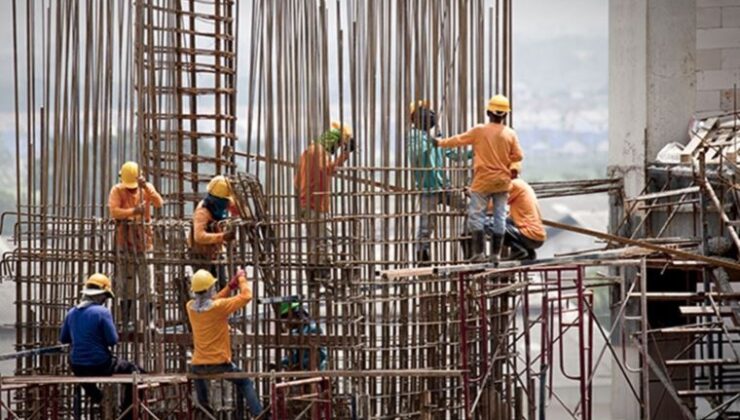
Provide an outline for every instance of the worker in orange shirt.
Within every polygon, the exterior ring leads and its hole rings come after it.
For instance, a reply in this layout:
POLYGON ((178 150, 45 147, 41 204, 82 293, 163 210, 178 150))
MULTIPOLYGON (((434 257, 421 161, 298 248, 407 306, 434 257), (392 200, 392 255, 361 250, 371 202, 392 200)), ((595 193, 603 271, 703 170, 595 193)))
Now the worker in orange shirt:
MULTIPOLYGON (((225 287, 217 293, 215 292, 216 278, 208 271, 200 269, 192 277, 190 286, 195 298, 187 303, 186 307, 192 331, 194 350, 191 366, 191 373, 198 375, 207 375, 241 371, 233 361, 228 320, 231 314, 245 307, 252 300, 252 293, 247 283, 245 272, 240 269, 225 287), (237 295, 229 297, 232 290, 240 291, 237 295)), ((254 418, 262 413, 262 406, 252 382, 249 378, 232 379, 237 392, 235 419, 244 419, 244 399, 246 398, 250 413, 254 418)), ((198 402, 204 410, 213 415, 209 402, 208 379, 195 379, 195 385, 198 402)))
MULTIPOLYGON (((129 161, 123 164, 119 173, 121 182, 112 187, 108 200, 108 206, 111 216, 116 222, 115 242, 117 291, 121 302, 121 320, 125 328, 133 329, 135 316, 132 312, 134 308, 134 301, 150 294, 148 266, 145 259, 146 253, 152 249, 151 207, 162 208, 163 200, 152 184, 148 183, 140 171, 137 163, 129 161)), ((144 314, 144 308, 140 307, 140 319, 145 320, 148 313, 144 314)))
POLYGON ((446 139, 435 139, 435 145, 444 148, 459 147, 471 145, 474 153, 474 176, 469 188, 468 221, 467 229, 471 237, 469 256, 471 261, 480 262, 485 261, 485 235, 484 228, 489 200, 494 202, 493 229, 491 256, 492 261, 498 261, 503 244, 506 218, 506 203, 511 181, 518 176, 518 163, 524 159, 515 131, 505 124, 506 115, 511 111, 509 100, 504 95, 496 95, 488 101, 486 109, 489 123, 475 126, 466 132, 446 139))
MULTIPOLYGON (((514 179, 511 184, 508 198, 509 216, 506 221, 506 227, 504 244, 512 249, 509 259, 516 260, 536 260, 536 249, 541 247, 547 238, 535 192, 529 184, 521 179, 514 179)), ((492 218, 486 222, 486 233, 493 234, 492 218)))
POLYGON ((219 287, 223 287, 226 281, 224 267, 219 261, 221 257, 224 244, 235 239, 236 235, 236 229, 226 229, 218 222, 223 222, 231 215, 237 215, 238 211, 232 200, 232 192, 230 182, 226 177, 219 175, 211 179, 207 187, 207 195, 196 207, 192 217, 192 228, 190 240, 190 255, 193 260, 192 264, 194 271, 201 269, 207 269, 219 281, 219 287))
POLYGON ((326 279, 329 275, 329 260, 327 256, 328 240, 332 233, 326 221, 326 216, 330 209, 331 180, 337 168, 343 165, 354 150, 354 141, 351 128, 345 124, 335 121, 331 125, 330 129, 326 131, 302 153, 294 180, 294 184, 298 195, 299 216, 307 226, 309 279, 321 278, 326 279), (341 154, 335 159, 331 158, 341 147, 341 154))

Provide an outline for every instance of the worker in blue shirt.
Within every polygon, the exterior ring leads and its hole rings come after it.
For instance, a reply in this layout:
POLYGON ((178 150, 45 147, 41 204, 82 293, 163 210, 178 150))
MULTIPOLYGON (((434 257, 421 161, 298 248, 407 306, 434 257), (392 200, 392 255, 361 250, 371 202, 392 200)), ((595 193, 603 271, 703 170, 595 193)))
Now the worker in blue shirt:
MULTIPOLYGON (((64 320, 59 340, 64 344, 70 344, 71 349, 69 359, 72 372, 77 376, 110 376, 114 374, 127 374, 143 371, 134 364, 128 361, 119 359, 111 354, 111 347, 118 343, 118 335, 115 328, 110 310, 105 305, 106 301, 114 296, 110 279, 105 275, 97 273, 90 276, 85 282, 80 303, 69 310, 64 320)), ((103 398, 101 390, 94 384, 87 383, 81 385, 94 404, 100 404, 103 398)), ((126 385, 121 409, 123 413, 132 403, 132 385, 126 385)), ((123 419, 130 419, 132 415, 130 410, 123 419)))
MULTIPOLYGON (((430 239, 436 228, 436 212, 439 205, 443 204, 452 209, 463 209, 464 205, 461 194, 455 194, 450 191, 451 184, 449 179, 444 172, 445 164, 444 158, 457 159, 461 158, 456 149, 443 149, 435 147, 430 132, 435 126, 437 122, 436 114, 429 105, 428 101, 421 100, 410 103, 410 117, 412 126, 407 134, 407 152, 408 162, 412 170, 416 188, 421 191, 420 198, 419 221, 415 239, 415 255, 417 263, 421 265, 427 264, 431 260, 430 239)), ((472 158, 472 149, 463 155, 464 160, 472 158)))
MULTIPOLYGON (((302 306, 299 302, 285 302, 280 304, 279 308, 282 330, 289 333, 294 336, 321 336, 323 333, 317 322, 311 318, 307 311, 302 306)), ((290 349, 288 355, 283 358, 281 362, 281 367, 290 370, 312 370, 311 349, 305 348, 290 349)), ((320 370, 326 370, 328 355, 327 348, 322 346, 318 348, 316 364, 314 368, 320 370)))

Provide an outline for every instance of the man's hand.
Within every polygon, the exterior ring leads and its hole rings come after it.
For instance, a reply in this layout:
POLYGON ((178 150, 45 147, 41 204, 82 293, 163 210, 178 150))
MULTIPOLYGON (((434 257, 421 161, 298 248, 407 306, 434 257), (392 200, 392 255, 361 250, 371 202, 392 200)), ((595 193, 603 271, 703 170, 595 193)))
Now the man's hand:
POLYGON ((345 151, 351 153, 355 151, 356 145, 355 139, 352 137, 345 142, 343 147, 345 151))
POLYGON ((234 229, 229 229, 224 232, 224 237, 223 235, 224 240, 228 242, 233 241, 236 237, 236 230, 234 229))
POLYGON ((511 179, 517 179, 519 175, 519 174, 518 170, 514 169, 512 169, 511 172, 511 179))
POLYGON ((140 175, 137 179, 137 182, 140 188, 145 189, 147 186, 147 182, 145 177, 141 176, 140 175))
POLYGON ((232 277, 229 282, 228 285, 230 289, 231 290, 235 290, 239 288, 239 279, 246 276, 245 272, 243 269, 239 269, 232 277))
POLYGON ((139 215, 144 215, 145 205, 144 203, 140 203, 136 205, 133 210, 133 214, 138 216, 139 215))
POLYGON ((429 141, 433 146, 434 148, 439 147, 439 144, 440 138, 435 137, 431 137, 429 141))

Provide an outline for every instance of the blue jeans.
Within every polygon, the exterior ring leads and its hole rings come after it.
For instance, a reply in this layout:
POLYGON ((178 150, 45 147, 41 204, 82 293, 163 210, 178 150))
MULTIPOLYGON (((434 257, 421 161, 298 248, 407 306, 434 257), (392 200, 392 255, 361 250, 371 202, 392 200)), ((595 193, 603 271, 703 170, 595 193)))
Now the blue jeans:
MULTIPOLYGON (((230 379, 236 388, 237 392, 236 411, 236 418, 241 419, 245 419, 243 401, 246 398, 251 416, 258 416, 262 411, 262 406, 255 389, 253 381, 247 378, 241 379, 230 379)), ((191 373, 198 375, 205 375, 234 372, 242 372, 233 362, 215 365, 191 365, 191 373)), ((209 402, 209 381, 206 379, 196 379, 195 384, 196 392, 199 404, 210 412, 211 408, 209 402)))
POLYGON ((487 211, 489 201, 493 199, 494 211, 491 230, 494 234, 503 236, 505 232, 507 208, 508 191, 494 193, 483 193, 471 192, 468 208, 468 229, 470 233, 477 231, 483 231, 486 225, 487 211))
POLYGON ((463 203, 460 194, 455 194, 448 192, 425 192, 420 195, 420 214, 418 227, 415 238, 416 242, 415 249, 418 252, 430 249, 430 239, 433 233, 436 229, 436 224, 437 218, 435 214, 440 204, 448 206, 449 209, 454 211, 463 208, 463 203))

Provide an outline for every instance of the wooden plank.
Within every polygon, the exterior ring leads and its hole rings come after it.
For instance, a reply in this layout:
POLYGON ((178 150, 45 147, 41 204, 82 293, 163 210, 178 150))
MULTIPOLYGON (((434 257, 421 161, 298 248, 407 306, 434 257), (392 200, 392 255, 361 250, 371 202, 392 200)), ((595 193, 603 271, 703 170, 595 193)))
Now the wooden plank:
POLYGON ((701 191, 699 186, 693 186, 680 189, 673 190, 669 190, 655 193, 647 194, 626 199, 625 202, 645 201, 650 200, 687 194, 697 193, 701 191))
MULTIPOLYGON (((715 315, 714 309, 712 307, 692 306, 680 306, 679 309, 681 314, 685 316, 711 316, 715 315)), ((719 309, 720 315, 732 315, 732 308, 727 306, 720 306, 719 309)))
POLYGON ((733 365, 737 365, 739 361, 732 359, 680 359, 676 360, 669 360, 665 362, 666 366, 673 367, 680 367, 703 366, 710 366, 733 365))
POLYGON ((718 119, 716 118, 709 118, 704 121, 703 127, 696 132, 691 138, 689 142, 684 148, 681 154, 681 163, 689 163, 692 161, 694 152, 702 143, 704 139, 707 135, 714 127, 717 123, 718 119))

